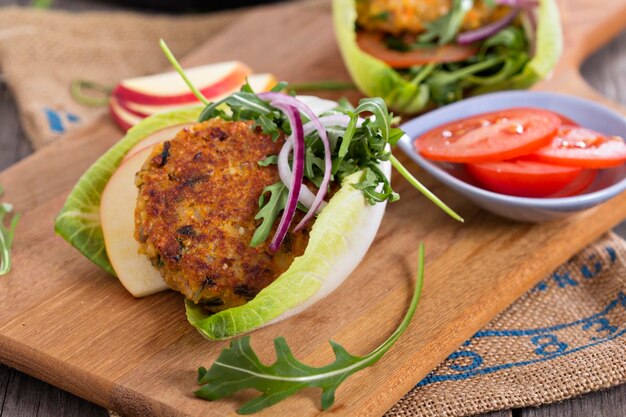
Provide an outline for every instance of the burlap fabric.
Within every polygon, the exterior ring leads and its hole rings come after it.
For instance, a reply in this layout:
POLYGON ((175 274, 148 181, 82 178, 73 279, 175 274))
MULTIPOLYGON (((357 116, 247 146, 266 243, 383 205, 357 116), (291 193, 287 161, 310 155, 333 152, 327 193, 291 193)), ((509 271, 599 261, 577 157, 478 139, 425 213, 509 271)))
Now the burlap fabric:
POLYGON ((423 380, 387 413, 385 417, 442 416, 465 416, 497 410, 538 405, 566 399, 584 393, 617 385, 626 381, 626 258, 626 242, 614 234, 609 234, 587 248, 549 276, 475 335, 423 380))
POLYGON ((158 45, 159 38, 166 39, 171 49, 179 56, 183 56, 222 28, 231 23, 239 11, 187 17, 150 16, 128 13, 72 13, 9 7, 0 9, 0 72, 4 80, 13 92, 19 107, 22 125, 35 149, 39 149, 70 130, 86 126, 105 112, 106 108, 97 109, 78 104, 71 98, 69 87, 73 80, 87 80, 106 85, 112 85, 125 78, 159 72, 169 66, 158 45))
MULTIPOLYGON (((591 391, 612 386, 626 381, 626 294, 626 243, 614 235, 607 235, 565 264, 469 340, 390 410, 386 416, 461 416, 509 408, 549 403, 591 391)), ((180 57, 234 20, 237 13, 173 18, 116 13, 69 13, 7 8, 0 10, 0 69, 6 82, 16 95, 24 127, 37 149, 73 128, 87 125, 105 110, 83 107, 72 100, 68 91, 69 83, 76 78, 112 84, 123 78, 159 71, 168 66, 157 46, 157 40, 163 36, 180 57), (50 112, 56 117, 51 125, 50 112)))

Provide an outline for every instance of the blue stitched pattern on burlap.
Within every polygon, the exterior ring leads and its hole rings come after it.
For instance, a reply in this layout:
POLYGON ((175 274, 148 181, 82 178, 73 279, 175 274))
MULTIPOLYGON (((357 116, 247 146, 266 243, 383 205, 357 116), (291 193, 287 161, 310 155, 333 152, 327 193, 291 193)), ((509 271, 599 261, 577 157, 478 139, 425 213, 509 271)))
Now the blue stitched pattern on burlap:
MULTIPOLYGON (((537 364, 566 356, 620 338, 626 334, 626 294, 623 289, 614 289, 612 298, 605 305, 592 313, 563 322, 557 322, 557 314, 546 312, 547 316, 541 317, 543 322, 550 322, 549 326, 526 328, 487 328, 479 331, 416 386, 420 387, 438 382, 463 380, 477 376, 537 364), (550 314, 556 318, 552 323, 550 314)), ((603 251, 589 254, 581 261, 580 257, 560 268, 547 278, 538 283, 523 299, 521 308, 525 308, 524 302, 539 308, 547 306, 558 311, 559 307, 554 305, 560 295, 553 292, 566 291, 576 291, 584 302, 586 296, 592 300, 594 296, 593 291, 588 294, 582 291, 589 290, 594 284, 603 285, 599 282, 593 282, 599 277, 610 275, 612 266, 618 261, 618 253, 612 246, 606 246, 603 251), (545 304, 536 303, 540 300, 545 304)), ((563 315, 572 318, 572 313, 563 315)))

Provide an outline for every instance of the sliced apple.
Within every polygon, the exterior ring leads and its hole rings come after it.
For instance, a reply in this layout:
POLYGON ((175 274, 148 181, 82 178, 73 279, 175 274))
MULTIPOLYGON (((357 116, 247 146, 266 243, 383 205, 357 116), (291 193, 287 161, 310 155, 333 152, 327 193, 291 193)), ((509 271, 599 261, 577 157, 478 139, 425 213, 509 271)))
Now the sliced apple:
POLYGON ((121 106, 115 96, 111 96, 109 100, 109 108, 111 117, 122 130, 126 131, 136 124, 140 122, 143 118, 133 114, 129 112, 121 106))
POLYGON ((134 237, 135 222, 134 217, 138 191, 135 185, 135 175, 140 169, 152 150, 148 147, 122 163, 112 176, 102 194, 100 206, 100 217, 107 254, 119 280, 134 297, 142 297, 168 289, 159 272, 150 262, 146 256, 138 253, 139 244, 134 237))
POLYGON ((179 131, 186 127, 194 125, 192 123, 185 124, 180 124, 167 127, 157 131, 147 136, 128 151, 123 160, 123 162, 133 157, 138 153, 157 144, 174 138, 179 131))
MULTIPOLYGON (((141 117, 145 117, 162 112, 175 110, 180 107, 180 104, 158 105, 143 104, 127 100, 121 97, 117 97, 119 105, 129 112, 141 117)), ((277 84, 277 79, 271 74, 266 73, 262 74, 253 74, 248 76, 248 81, 250 85, 255 92, 262 92, 269 91, 273 86, 277 84)), ((218 96, 211 97, 205 94, 205 97, 210 101, 217 101, 239 90, 245 79, 240 84, 236 85, 230 90, 218 96)), ((199 103, 199 101, 195 99, 194 103, 199 103)))
MULTIPOLYGON (((173 72, 124 80, 118 84, 112 94, 126 101, 150 105, 167 105, 189 103, 194 103, 196 99, 178 73, 173 72)), ((243 83, 245 79, 251 72, 250 68, 237 60, 221 63, 192 68, 185 71, 190 81, 207 97, 216 97, 227 93, 243 83)))

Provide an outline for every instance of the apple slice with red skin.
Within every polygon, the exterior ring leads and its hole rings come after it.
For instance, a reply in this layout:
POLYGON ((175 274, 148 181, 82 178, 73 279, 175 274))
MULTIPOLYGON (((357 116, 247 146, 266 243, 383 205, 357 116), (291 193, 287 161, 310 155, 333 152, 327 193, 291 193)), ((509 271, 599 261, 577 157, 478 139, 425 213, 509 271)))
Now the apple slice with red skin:
POLYGON ((134 237, 135 223, 134 216, 138 193, 138 189, 135 185, 135 175, 140 169, 150 154, 152 148, 146 148, 121 164, 111 177, 102 194, 100 206, 100 217, 107 254, 119 280, 134 297, 144 297, 168 289, 159 271, 154 267, 146 256, 138 252, 139 244, 134 237))
MULTIPOLYGON (((146 117, 157 113, 176 110, 182 106, 179 104, 157 105, 142 104, 127 100, 121 97, 117 97, 118 104, 130 113, 140 117, 146 117)), ((251 74, 247 79, 254 92, 262 92, 269 91, 273 86, 277 84, 277 79, 271 74, 266 73, 262 74, 251 74)), ((223 99, 228 95, 238 91, 245 80, 240 84, 236 85, 230 90, 221 95, 212 97, 205 95, 208 100, 213 102, 223 99)), ((185 106, 192 104, 200 103, 195 97, 193 103, 184 103, 185 106)))
MULTIPOLYGON (((113 95, 125 101, 149 105, 171 105, 189 103, 194 103, 196 98, 177 72, 169 72, 160 74, 124 80, 117 85, 113 91, 113 95)), ((186 70, 186 74, 193 85, 206 97, 217 97, 228 93, 242 84, 251 72, 250 68, 238 61, 231 61, 197 67, 186 70)))
POLYGON ((133 126, 141 121, 143 118, 129 112, 121 106, 119 102, 116 97, 112 95, 109 99, 109 112, 112 118, 119 127, 125 132, 133 126))
MULTIPOLYGON (((154 132, 146 137, 129 150, 123 160, 126 160, 133 157, 137 153, 149 147, 152 148, 153 146, 166 140, 173 139, 179 131, 187 127, 192 127, 195 123, 185 123, 181 124, 170 126, 154 132)), ((299 100, 303 102, 318 114, 331 110, 337 106, 336 102, 311 96, 297 96, 299 100)))
POLYGON ((193 122, 188 124, 182 124, 170 126, 154 132, 142 140, 129 150, 123 160, 124 161, 134 157, 138 153, 148 148, 151 148, 155 145, 174 138, 179 131, 186 127, 193 126, 193 122))

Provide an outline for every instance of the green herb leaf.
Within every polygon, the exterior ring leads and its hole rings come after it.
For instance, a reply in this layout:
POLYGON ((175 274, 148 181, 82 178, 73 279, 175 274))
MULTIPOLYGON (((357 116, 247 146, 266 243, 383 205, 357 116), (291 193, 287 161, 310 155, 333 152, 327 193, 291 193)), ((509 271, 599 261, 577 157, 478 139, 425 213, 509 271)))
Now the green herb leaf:
POLYGON ((398 193, 394 192, 387 178, 376 164, 371 164, 364 172, 363 176, 359 182, 353 185, 353 187, 363 191, 364 196, 371 205, 388 200, 392 202, 398 201, 400 197, 398 193), (382 188, 379 192, 380 185, 382 180, 382 188))
POLYGON ((284 210, 287 201, 288 193, 288 188, 280 181, 272 185, 265 187, 259 199, 259 203, 260 211, 255 215, 255 220, 263 219, 262 223, 257 228, 250 243, 250 247, 256 247, 266 240, 273 226, 281 211, 284 210), (270 197, 265 203, 265 195, 270 192, 270 197))
POLYGON ((47 9, 51 8, 53 4, 53 0, 32 0, 32 7, 42 9, 47 9))
POLYGON ((388 21, 391 16, 389 11, 384 11, 374 16, 373 17, 374 20, 387 21, 388 21))
MULTIPOLYGON (((340 181, 354 173, 365 169, 365 173, 360 181, 353 186, 362 191, 365 198, 371 205, 388 200, 392 202, 398 200, 399 196, 392 188, 388 179, 377 165, 382 161, 388 161, 391 156, 390 147, 395 145, 404 134, 400 129, 392 128, 393 114, 389 113, 385 103, 381 98, 367 98, 361 100, 357 108, 353 109, 346 105, 336 108, 333 112, 345 114, 351 118, 346 129, 329 127, 327 130, 330 142, 332 166, 332 181, 340 181), (364 118, 362 125, 358 126, 358 118, 364 118)), ((259 98, 246 83, 239 92, 206 106, 198 120, 203 121, 215 117, 230 121, 237 120, 249 120, 254 122, 254 126, 260 126, 263 132, 270 135, 275 141, 281 134, 290 135, 291 128, 284 114, 259 98)), ((284 209, 288 193, 288 188, 279 182, 265 189, 260 199, 260 209, 255 218, 263 220, 256 230, 250 245, 255 248, 266 240, 280 212, 284 209), (268 191, 271 195, 266 205, 264 196, 268 191)), ((321 185, 324 173, 324 148, 316 130, 305 136, 305 158, 304 177, 317 187, 321 185)), ((276 161, 272 158, 259 161, 259 165, 266 166, 276 161)), ((299 205, 300 210, 307 210, 303 206, 299 205)))
POLYGON ((258 165, 261 166, 265 167, 271 165, 276 165, 278 162, 278 155, 270 155, 263 159, 259 161, 258 160, 258 165))
POLYGON ((276 141, 280 136, 280 132, 279 128, 274 120, 269 118, 265 115, 261 115, 255 120, 258 125, 260 125, 263 133, 271 135, 272 141, 276 141))
MULTIPOLYGON (((14 237, 15 229, 19 220, 19 214, 14 214, 7 227, 5 218, 12 213, 13 209, 12 205, 8 203, 1 203, 0 206, 0 276, 8 273, 11 268, 11 250, 14 237)), ((3 189, 0 186, 0 197, 3 193, 3 189)))
POLYGON ((229 348, 223 350, 210 369, 200 368, 198 382, 202 387, 194 393, 198 396, 211 401, 228 397, 239 391, 247 389, 256 389, 263 394, 245 403, 237 412, 241 414, 253 414, 281 401, 307 387, 322 388, 321 406, 324 411, 333 405, 337 388, 349 377, 359 371, 375 364, 395 343, 407 328, 416 311, 422 287, 424 272, 424 248, 421 244, 418 252, 418 264, 415 288, 411 302, 403 320, 398 327, 387 340, 374 350, 365 356, 354 356, 336 342, 330 341, 336 360, 330 365, 317 368, 305 365, 294 356, 284 338, 280 337, 274 340, 277 360, 270 366, 263 364, 251 347, 249 335, 232 341, 229 348))
POLYGON ((351 102, 347 99, 347 98, 343 97, 337 101, 338 105, 337 109, 336 110, 341 112, 354 111, 355 109, 351 102))
POLYGON ((286 89, 288 85, 288 83, 282 81, 278 83, 269 91, 274 92, 280 92, 286 89))
POLYGON ((412 185, 417 189, 425 196, 446 213, 451 217, 460 222, 464 222, 464 219, 461 217, 429 190, 414 177, 393 155, 390 158, 390 160, 395 169, 412 185))
POLYGON ((466 14, 473 6, 473 0, 453 0, 453 3, 450 12, 431 23, 427 23, 425 24, 427 31, 419 37, 419 42, 434 42, 436 39, 440 45, 447 44, 454 40, 460 29, 466 14))
POLYGON ((204 104, 208 106, 209 102, 206 98, 195 86, 189 79, 179 63, 163 39, 160 39, 159 44, 166 57, 171 64, 175 69, 187 85, 198 100, 204 104))

